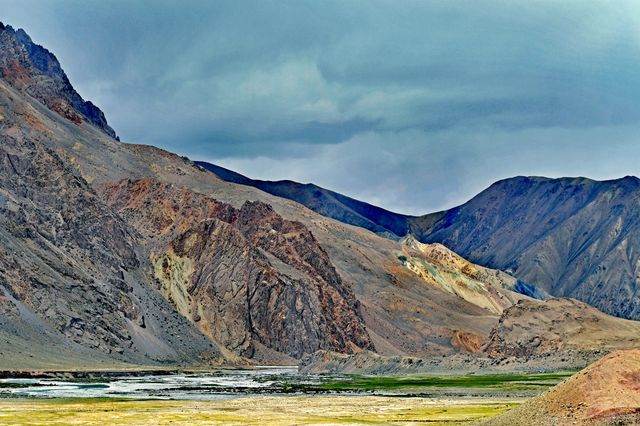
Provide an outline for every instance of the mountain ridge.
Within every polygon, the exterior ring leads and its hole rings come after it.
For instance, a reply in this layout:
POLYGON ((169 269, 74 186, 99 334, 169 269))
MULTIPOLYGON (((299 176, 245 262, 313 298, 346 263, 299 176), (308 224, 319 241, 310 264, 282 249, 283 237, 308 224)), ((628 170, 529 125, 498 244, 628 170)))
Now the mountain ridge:
POLYGON ((213 173, 221 179, 226 181, 254 187, 271 194, 292 200, 300 203, 322 215, 353 225, 362 227, 378 234, 393 237, 402 237, 409 229, 407 221, 411 216, 396 213, 318 186, 312 183, 303 184, 291 180, 269 181, 252 179, 223 167, 196 160, 196 164, 213 173))
POLYGON ((518 177, 497 182, 463 205, 433 216, 428 215, 414 221, 412 231, 420 241, 442 243, 473 262, 493 268, 504 270, 529 283, 533 283, 554 296, 577 298, 612 314, 628 318, 640 318, 639 286, 640 282, 640 249, 636 242, 640 236, 640 216, 637 208, 640 203, 640 179, 631 176, 618 179, 601 181, 584 178, 560 178, 518 177))
POLYGON ((441 243, 478 265, 509 272, 520 280, 517 290, 536 297, 573 297, 591 304, 611 314, 627 318, 640 318, 640 249, 635 243, 640 237, 640 218, 634 212, 640 198, 640 178, 633 176, 603 180, 580 177, 551 178, 540 176, 517 176, 497 181, 467 202, 451 209, 420 216, 406 216, 384 210, 384 224, 395 223, 395 227, 384 226, 366 209, 360 211, 358 219, 340 212, 349 211, 349 205, 338 205, 341 195, 313 185, 286 181, 259 181, 250 179, 238 173, 207 163, 196 163, 223 179, 258 188, 271 194, 296 201, 321 214, 354 226, 359 226, 394 240, 411 234, 422 243, 441 243), (562 247, 563 241, 573 241, 571 248, 562 247), (322 195, 314 198, 314 191, 322 195))
POLYGON ((55 112, 79 125, 86 119, 111 137, 118 139, 116 133, 108 124, 103 112, 90 101, 85 101, 73 87, 55 55, 42 46, 34 43, 28 34, 22 29, 17 30, 0 22, 0 76, 6 79, 13 80, 13 86, 38 99, 55 112))

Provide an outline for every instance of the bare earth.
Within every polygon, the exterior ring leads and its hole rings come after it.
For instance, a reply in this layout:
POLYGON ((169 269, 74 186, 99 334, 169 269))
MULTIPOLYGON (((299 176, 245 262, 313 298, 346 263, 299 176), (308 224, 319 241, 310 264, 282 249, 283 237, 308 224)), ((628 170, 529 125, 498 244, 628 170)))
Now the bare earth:
POLYGON ((629 349, 615 352, 603 358, 564 382, 506 414, 488 421, 486 425, 499 426, 539 425, 544 426, 579 425, 640 425, 640 349, 629 349))
POLYGON ((293 397, 252 397, 215 401, 167 401, 159 400, 133 401, 119 400, 55 399, 46 400, 10 399, 0 400, 0 424, 15 425, 65 425, 92 424, 131 425, 166 424, 189 425, 198 424, 227 425, 372 425, 392 424, 397 425, 427 424, 434 425, 456 425, 472 423, 498 415, 523 402, 518 400, 484 399, 446 399, 338 396, 297 396, 293 397))

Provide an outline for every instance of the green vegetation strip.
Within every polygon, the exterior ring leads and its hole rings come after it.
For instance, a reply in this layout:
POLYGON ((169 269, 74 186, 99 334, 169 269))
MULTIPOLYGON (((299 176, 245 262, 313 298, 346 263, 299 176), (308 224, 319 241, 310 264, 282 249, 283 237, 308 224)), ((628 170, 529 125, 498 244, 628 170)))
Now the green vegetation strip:
MULTIPOLYGON (((376 391, 424 388, 495 388, 524 389, 536 387, 547 387, 552 386, 572 375, 572 372, 561 373, 539 374, 502 374, 480 375, 448 376, 416 375, 388 376, 350 376, 342 378, 330 379, 325 382, 315 385, 302 385, 307 390, 330 391, 376 391)), ((294 390, 299 385, 289 384, 290 389, 294 390)))

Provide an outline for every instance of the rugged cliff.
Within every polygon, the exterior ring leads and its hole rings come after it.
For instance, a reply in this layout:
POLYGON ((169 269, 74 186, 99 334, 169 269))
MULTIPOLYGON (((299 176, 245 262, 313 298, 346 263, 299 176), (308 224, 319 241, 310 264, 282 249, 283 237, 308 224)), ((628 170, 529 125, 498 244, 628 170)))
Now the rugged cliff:
POLYGON ((0 80, 0 289, 4 295, 2 302, 12 314, 15 333, 20 338, 21 328, 39 330, 72 347, 73 343, 119 360, 146 363, 158 361, 201 363, 220 359, 220 353, 156 291, 151 288, 148 278, 149 263, 144 260, 144 249, 137 242, 127 224, 104 204, 85 180, 74 174, 61 158, 44 143, 47 131, 29 104, 22 101, 18 92, 0 80))
POLYGON ((102 188, 104 199, 142 233, 151 249, 155 273, 162 291, 186 317, 191 319, 202 331, 239 355, 262 359, 274 356, 262 348, 283 353, 296 358, 323 348, 347 353, 373 348, 359 312, 359 306, 349 285, 343 282, 324 251, 306 227, 298 222, 285 220, 268 205, 261 202, 245 202, 240 209, 186 189, 147 179, 135 181, 124 181, 102 188))

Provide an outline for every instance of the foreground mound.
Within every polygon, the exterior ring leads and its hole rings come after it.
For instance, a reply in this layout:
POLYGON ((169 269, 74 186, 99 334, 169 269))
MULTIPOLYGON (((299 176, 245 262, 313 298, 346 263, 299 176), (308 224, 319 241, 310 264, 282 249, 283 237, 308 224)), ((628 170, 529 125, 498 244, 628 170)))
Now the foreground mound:
POLYGON ((613 425, 640 424, 640 349, 631 349, 610 354, 544 394, 503 415, 491 420, 484 424, 493 426, 506 425, 613 425))

